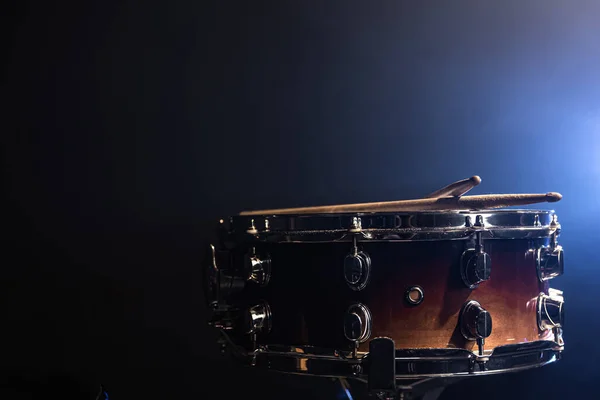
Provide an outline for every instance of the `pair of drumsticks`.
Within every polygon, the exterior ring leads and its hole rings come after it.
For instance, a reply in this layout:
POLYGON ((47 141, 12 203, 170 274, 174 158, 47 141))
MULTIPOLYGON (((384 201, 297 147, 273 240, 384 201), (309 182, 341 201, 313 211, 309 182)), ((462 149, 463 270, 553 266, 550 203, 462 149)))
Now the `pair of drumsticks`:
POLYGON ((526 205, 547 202, 556 202, 562 199, 561 193, 551 192, 544 194, 496 194, 467 196, 463 195, 482 182, 480 176, 471 176, 473 177, 454 182, 420 199, 338 205, 278 209, 240 212, 240 215, 267 215, 300 214, 343 213, 368 212, 403 212, 426 211, 475 210, 491 208, 499 208, 526 205))

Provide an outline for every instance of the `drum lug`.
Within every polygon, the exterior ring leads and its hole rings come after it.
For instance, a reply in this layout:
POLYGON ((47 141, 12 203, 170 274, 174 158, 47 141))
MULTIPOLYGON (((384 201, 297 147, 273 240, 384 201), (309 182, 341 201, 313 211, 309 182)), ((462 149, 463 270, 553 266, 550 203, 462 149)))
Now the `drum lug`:
MULTIPOLYGON (((482 215, 477 215, 476 222, 473 226, 479 228, 474 234, 474 244, 463 253, 460 260, 461 276, 464 284, 470 289, 475 289, 481 283, 489 279, 491 275, 491 258, 489 254, 484 251, 482 232, 484 225, 482 215)), ((465 225, 470 226, 471 222, 468 216, 465 225)))
POLYGON ((536 268, 539 280, 543 282, 562 275, 564 271, 564 258, 562 246, 555 244, 548 247, 541 247, 536 250, 536 268))
POLYGON ((470 289, 478 288, 479 284, 490 279, 491 273, 491 257, 482 248, 482 246, 476 246, 476 248, 466 250, 461 257, 461 277, 464 284, 470 289))
POLYGON ((263 302, 247 309, 244 316, 244 329, 247 334, 269 333, 271 329, 272 317, 271 308, 267 302, 263 302))
POLYGON ((371 333, 372 318, 370 310, 363 304, 358 303, 350 306, 347 310, 344 317, 344 334, 347 339, 355 344, 354 352, 358 346, 358 344, 363 343, 370 337, 371 333))
POLYGON ((479 356, 483 356, 485 339, 491 335, 492 331, 492 319, 490 314, 476 301, 472 300, 464 304, 459 317, 460 330, 464 338, 471 341, 476 339, 477 343, 479 356))
POLYGON ((564 298, 562 294, 562 291, 554 289, 549 289, 549 295, 542 293, 538 296, 537 303, 538 325, 540 330, 543 331, 556 328, 562 328, 564 324, 564 298))
POLYGON ((247 278, 239 276, 226 274, 220 265, 229 266, 231 262, 229 251, 218 252, 212 243, 209 249, 209 260, 204 269, 204 290, 210 313, 208 325, 223 331, 241 330, 246 334, 254 335, 258 332, 269 332, 271 325, 271 314, 270 307, 266 303, 253 306, 243 312, 227 303, 228 298, 234 294, 245 289, 247 282, 254 282, 264 287, 268 282, 270 277, 270 261, 268 257, 263 260, 258 258, 253 250, 247 258, 249 271, 247 278))
POLYGON ((271 331, 272 325, 272 314, 270 306, 267 302, 262 302, 247 309, 243 316, 243 321, 244 333, 250 335, 250 339, 252 350, 254 352, 257 348, 257 334, 267 334, 271 331))
POLYGON ((355 291, 361 291, 366 287, 370 280, 371 260, 368 254, 363 251, 358 251, 356 236, 353 239, 353 247, 351 251, 344 260, 343 272, 345 281, 349 288, 355 291))
POLYGON ((541 282, 560 276, 564 273, 564 252, 562 247, 558 243, 558 237, 560 233, 560 225, 557 219, 557 214, 552 214, 552 220, 549 226, 553 231, 550 237, 550 246, 544 246, 532 251, 535 253, 536 271, 537 269, 538 278, 541 282))
POLYGON ((272 314, 271 309, 268 303, 263 301, 245 309, 239 309, 227 306, 220 307, 219 312, 215 312, 213 317, 207 325, 218 329, 224 334, 230 330, 235 335, 245 335, 249 340, 252 351, 257 350, 257 335, 267 334, 271 331, 272 325, 272 314))
POLYGON ((269 283, 271 275, 271 260, 268 254, 262 258, 258 257, 254 248, 252 248, 251 252, 246 256, 245 261, 245 267, 248 274, 247 281, 255 283, 264 288, 269 283))

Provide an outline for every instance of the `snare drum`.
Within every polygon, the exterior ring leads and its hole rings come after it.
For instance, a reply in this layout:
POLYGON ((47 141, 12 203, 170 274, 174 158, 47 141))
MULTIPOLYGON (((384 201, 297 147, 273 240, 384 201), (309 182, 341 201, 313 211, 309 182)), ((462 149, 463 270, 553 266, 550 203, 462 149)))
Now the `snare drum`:
POLYGON ((251 365, 287 373, 350 378, 369 381, 375 372, 401 379, 477 375, 521 370, 544 365, 557 360, 563 350, 562 332, 564 313, 562 292, 548 287, 551 279, 564 273, 563 249, 557 242, 561 227, 553 211, 496 209, 482 211, 384 212, 339 214, 236 216, 219 222, 220 242, 210 246, 210 258, 205 268, 207 300, 213 310, 212 325, 220 329, 236 353, 251 365))

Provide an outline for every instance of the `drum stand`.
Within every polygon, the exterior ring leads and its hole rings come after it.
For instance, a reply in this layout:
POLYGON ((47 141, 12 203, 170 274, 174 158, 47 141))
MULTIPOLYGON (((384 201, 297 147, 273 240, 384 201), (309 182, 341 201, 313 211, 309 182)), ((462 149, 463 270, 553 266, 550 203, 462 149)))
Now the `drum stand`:
MULTIPOLYGON (((417 381, 405 382, 401 385, 397 385, 395 389, 396 393, 389 392, 373 392, 369 393, 369 398, 379 400, 437 400, 447 386, 457 381, 457 378, 430 378, 417 381)), ((348 382, 343 378, 339 378, 339 382, 348 399, 353 400, 348 382)))

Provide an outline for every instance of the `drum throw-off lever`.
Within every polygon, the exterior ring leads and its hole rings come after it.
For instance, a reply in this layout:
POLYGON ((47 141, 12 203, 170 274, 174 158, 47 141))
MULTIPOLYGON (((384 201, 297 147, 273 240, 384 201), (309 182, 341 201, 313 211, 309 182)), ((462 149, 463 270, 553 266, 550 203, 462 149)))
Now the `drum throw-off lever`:
POLYGON ((396 371, 396 354, 395 343, 391 338, 385 337, 379 337, 370 341, 367 361, 368 375, 368 392, 370 396, 379 400, 402 400, 406 399, 423 400, 435 400, 449 383, 448 379, 457 379, 456 377, 450 378, 430 378, 414 379, 409 382, 397 380, 396 371))
POLYGON ((378 337, 370 341, 368 358, 369 362, 368 384, 368 390, 370 394, 375 396, 380 399, 394 398, 397 394, 396 379, 395 343, 392 339, 385 337, 378 337))

